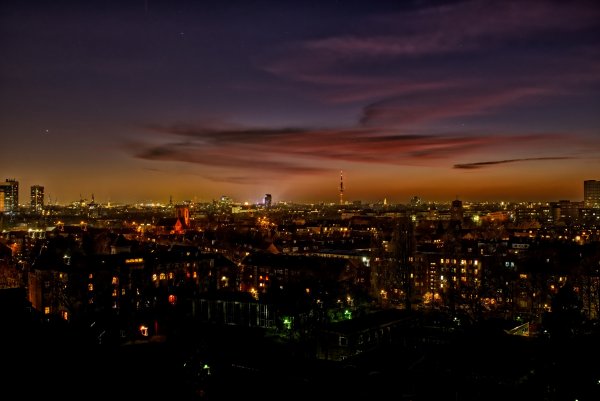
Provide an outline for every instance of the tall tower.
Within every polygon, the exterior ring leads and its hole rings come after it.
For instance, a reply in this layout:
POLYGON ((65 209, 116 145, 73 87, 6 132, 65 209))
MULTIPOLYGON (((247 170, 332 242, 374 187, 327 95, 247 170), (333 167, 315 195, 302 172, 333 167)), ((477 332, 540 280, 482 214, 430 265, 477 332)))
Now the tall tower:
POLYGON ((594 180, 584 180, 584 201, 586 207, 600 207, 600 181, 594 180))
POLYGON ((4 193, 4 212, 14 213, 18 212, 19 204, 19 198, 18 200, 19 192, 19 183, 14 179, 6 179, 5 183, 0 184, 0 191, 4 193))
POLYGON ((344 191, 343 180, 343 171, 340 171, 340 178, 339 197, 339 201, 340 205, 343 205, 343 195, 344 191))
POLYGON ((31 207, 32 211, 40 213, 43 209, 44 205, 44 187, 39 185, 32 185, 31 188, 30 197, 31 207))

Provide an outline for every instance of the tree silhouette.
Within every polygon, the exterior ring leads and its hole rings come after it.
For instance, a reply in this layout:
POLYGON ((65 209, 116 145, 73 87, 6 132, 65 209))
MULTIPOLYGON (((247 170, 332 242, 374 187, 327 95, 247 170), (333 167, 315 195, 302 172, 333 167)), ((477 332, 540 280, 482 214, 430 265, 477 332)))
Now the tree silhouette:
POLYGON ((571 283, 567 281, 558 291, 556 295, 552 298, 551 305, 551 312, 547 314, 544 323, 551 336, 558 339, 570 337, 577 332, 582 323, 583 318, 582 311, 583 303, 580 297, 575 291, 571 283))

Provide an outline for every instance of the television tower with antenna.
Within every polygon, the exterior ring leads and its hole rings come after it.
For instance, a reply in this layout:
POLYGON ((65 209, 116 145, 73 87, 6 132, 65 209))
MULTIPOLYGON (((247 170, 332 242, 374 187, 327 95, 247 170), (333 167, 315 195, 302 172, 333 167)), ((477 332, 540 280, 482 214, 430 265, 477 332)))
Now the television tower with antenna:
POLYGON ((344 191, 343 180, 343 171, 340 171, 340 180, 339 195, 339 199, 340 205, 343 205, 343 195, 344 191))

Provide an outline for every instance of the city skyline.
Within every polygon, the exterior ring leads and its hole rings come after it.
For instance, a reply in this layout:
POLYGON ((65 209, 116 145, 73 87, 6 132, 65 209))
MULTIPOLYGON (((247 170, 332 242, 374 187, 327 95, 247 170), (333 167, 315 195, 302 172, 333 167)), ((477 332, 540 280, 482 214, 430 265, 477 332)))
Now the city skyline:
POLYGON ((562 199, 556 198, 540 200, 529 199, 518 201, 499 199, 480 200, 476 199, 464 199, 457 195, 444 199, 425 199, 418 195, 414 195, 407 199, 392 202, 386 198, 371 201, 362 199, 344 199, 343 182, 338 188, 338 200, 301 201, 293 199, 273 199, 273 195, 269 193, 254 196, 251 200, 234 198, 225 193, 210 199, 204 199, 174 198, 172 194, 163 199, 159 199, 124 201, 117 199, 110 199, 106 201, 97 200, 94 193, 87 195, 81 194, 75 199, 62 201, 59 195, 45 197, 45 186, 36 184, 26 188, 19 188, 19 180, 6 179, 4 183, 0 181, 0 211, 10 212, 19 208, 32 209, 39 211, 51 206, 67 206, 75 204, 86 205, 106 205, 110 206, 137 205, 152 205, 156 206, 179 205, 190 203, 201 204, 207 204, 217 202, 226 202, 239 205, 253 205, 296 204, 344 205, 348 206, 373 204, 396 205, 453 204, 457 202, 471 204, 483 203, 508 205, 513 204, 549 204, 567 202, 584 205, 596 208, 598 203, 598 187, 600 180, 584 180, 582 188, 581 197, 573 199, 562 199), (9 192, 5 185, 16 183, 18 194, 15 200, 14 196, 16 192, 9 192), (7 202, 15 204, 7 209, 7 202), (22 195, 22 191, 28 194, 22 195))
POLYGON ((600 8, 593 2, 456 2, 440 1, 356 3, 193 2, 187 1, 126 3, 65 1, 56 3, 35 2, 2 4, 0 49, 6 56, 1 64, 0 123, 0 178, 14 177, 21 185, 21 200, 32 185, 42 185, 50 199, 64 204, 94 195, 97 202, 166 202, 170 199, 208 201, 224 195, 258 204, 268 192, 275 201, 338 202, 340 169, 344 171, 344 199, 371 202, 407 203, 415 195, 429 201, 446 201, 458 198, 468 201, 524 201, 583 200, 583 181, 598 179, 600 110, 600 8))

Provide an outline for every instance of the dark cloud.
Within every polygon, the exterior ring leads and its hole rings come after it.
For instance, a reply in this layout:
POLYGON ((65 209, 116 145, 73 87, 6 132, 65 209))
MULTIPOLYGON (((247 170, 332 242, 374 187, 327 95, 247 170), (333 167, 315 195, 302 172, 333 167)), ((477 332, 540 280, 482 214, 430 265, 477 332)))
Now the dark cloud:
POLYGON ((517 162, 532 161, 546 161, 561 160, 565 160, 574 159, 571 157, 541 157, 537 158, 529 158, 513 159, 494 161, 480 162, 461 164, 457 164, 452 167, 458 169, 479 169, 485 167, 496 165, 504 164, 508 164, 517 162))
POLYGON ((425 55, 469 52, 483 47, 498 46, 515 38, 521 40, 530 35, 576 31, 597 23, 600 16, 600 9, 591 2, 555 2, 515 1, 492 2, 468 1, 424 9, 420 9, 374 18, 373 23, 387 25, 389 33, 370 35, 344 34, 307 41, 304 45, 306 49, 334 54, 343 59, 371 57, 416 57, 425 55))
POLYGON ((465 117, 470 117, 492 112, 509 106, 514 107, 521 104, 525 99, 547 95, 551 91, 541 88, 519 88, 498 90, 483 86, 475 88, 462 88, 461 97, 457 99, 455 91, 449 91, 429 93, 423 93, 417 96, 409 96, 383 100, 366 106, 360 119, 362 125, 384 124, 395 126, 429 123, 450 118, 465 117))
POLYGON ((368 164, 401 165, 429 164, 437 160, 446 160, 478 150, 495 149, 500 145, 517 147, 521 149, 525 146, 538 146, 551 140, 562 140, 562 136, 539 133, 523 135, 477 135, 462 133, 449 133, 432 135, 402 134, 397 128, 369 127, 313 129, 309 128, 241 128, 235 129, 230 127, 218 128, 185 124, 176 124, 169 126, 152 125, 152 130, 173 137, 182 137, 184 141, 155 145, 137 143, 128 147, 128 152, 137 158, 146 160, 184 162, 223 170, 228 182, 235 182, 235 176, 229 175, 225 171, 242 170, 263 174, 269 177, 279 177, 285 175, 312 175, 328 172, 332 169, 323 166, 340 165, 347 162, 368 164))

